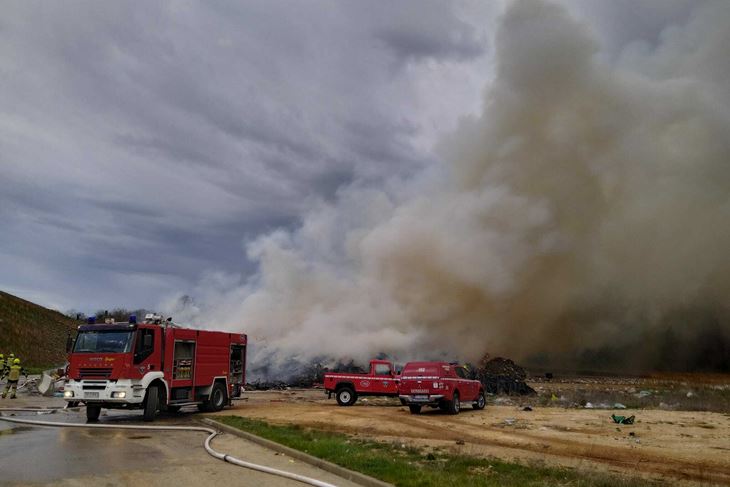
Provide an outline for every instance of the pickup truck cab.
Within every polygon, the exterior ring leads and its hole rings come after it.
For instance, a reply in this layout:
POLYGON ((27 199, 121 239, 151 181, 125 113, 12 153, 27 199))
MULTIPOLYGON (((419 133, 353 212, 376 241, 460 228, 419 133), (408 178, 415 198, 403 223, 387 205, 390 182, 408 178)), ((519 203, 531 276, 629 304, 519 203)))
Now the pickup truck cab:
POLYGON ((399 395, 398 383, 399 379, 390 361, 380 360, 371 360, 369 372, 364 374, 352 373, 324 373, 324 387, 329 397, 334 393, 339 406, 349 406, 355 403, 359 396, 388 396, 395 397, 399 395))
POLYGON ((412 414, 419 414, 423 405, 438 408, 451 414, 459 414, 462 403, 471 403, 474 409, 480 410, 484 408, 486 403, 484 390, 480 381, 467 379, 466 371, 464 367, 444 362, 411 362, 406 364, 400 377, 399 394, 402 403, 408 406, 412 414))

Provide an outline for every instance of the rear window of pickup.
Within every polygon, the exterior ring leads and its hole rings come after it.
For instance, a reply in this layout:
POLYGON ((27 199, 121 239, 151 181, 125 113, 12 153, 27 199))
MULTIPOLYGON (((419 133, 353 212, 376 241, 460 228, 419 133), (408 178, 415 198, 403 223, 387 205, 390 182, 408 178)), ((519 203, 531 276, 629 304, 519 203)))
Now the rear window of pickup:
POLYGON ((412 365, 408 364, 404 369, 402 373, 402 378, 415 377, 441 377, 448 374, 448 365, 426 364, 416 364, 412 365))

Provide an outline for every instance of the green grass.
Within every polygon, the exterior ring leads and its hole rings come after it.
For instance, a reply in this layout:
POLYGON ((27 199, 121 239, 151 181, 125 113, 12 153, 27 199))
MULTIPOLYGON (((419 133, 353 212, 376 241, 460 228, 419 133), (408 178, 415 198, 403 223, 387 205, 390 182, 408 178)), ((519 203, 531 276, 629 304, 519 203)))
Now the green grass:
POLYGON ((488 459, 459 455, 438 451, 427 451, 411 447, 352 438, 347 435, 304 428, 297 425, 280 426, 236 416, 216 416, 215 420, 331 462, 393 484, 399 487, 496 486, 516 486, 627 487, 655 485, 650 482, 589 472, 581 472, 563 468, 539 466, 530 466, 493 459, 488 459))

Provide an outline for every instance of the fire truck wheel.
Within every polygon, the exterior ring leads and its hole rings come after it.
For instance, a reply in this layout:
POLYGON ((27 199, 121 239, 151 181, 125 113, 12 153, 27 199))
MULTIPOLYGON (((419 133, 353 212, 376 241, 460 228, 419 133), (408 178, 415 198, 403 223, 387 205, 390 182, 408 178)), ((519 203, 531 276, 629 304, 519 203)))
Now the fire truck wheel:
POLYGON ((148 388, 147 397, 144 409, 143 420, 148 422, 153 421, 158 408, 159 400, 159 394, 157 385, 153 385, 148 388))
POLYGON ((421 411, 421 405, 409 405, 409 409, 411 414, 419 414, 421 411))
POLYGON ((484 408, 486 404, 486 400, 483 391, 480 391, 479 395, 476 400, 473 404, 473 409, 477 410, 485 409, 484 408))
POLYGON ((223 409, 225 405, 226 401, 226 394, 225 387, 222 383, 218 382, 214 384, 211 395, 210 406, 210 411, 219 411, 223 409))
POLYGON ((453 395, 453 397, 451 401, 449 401, 448 409, 448 413, 454 415, 459 414, 460 410, 460 401, 459 394, 456 390, 453 395))
POLYGON ((343 387, 338 389, 336 393, 336 400, 340 406, 349 406, 355 403, 357 399, 356 393, 349 387, 343 387))
POLYGON ((86 410, 87 418, 87 422, 97 422, 100 415, 101 410, 101 406, 99 405, 87 405, 86 410))

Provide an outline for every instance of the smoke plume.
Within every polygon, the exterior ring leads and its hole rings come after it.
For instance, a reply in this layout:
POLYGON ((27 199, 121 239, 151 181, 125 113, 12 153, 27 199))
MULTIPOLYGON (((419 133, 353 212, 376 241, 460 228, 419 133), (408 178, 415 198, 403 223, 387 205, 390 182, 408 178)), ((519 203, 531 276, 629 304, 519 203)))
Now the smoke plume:
POLYGON ((495 34, 496 75, 485 91, 482 116, 465 119, 439 149, 444 165, 428 168, 410 180, 393 180, 380 189, 357 184, 340 190, 337 200, 308 213, 296 231, 278 230, 249 243, 248 257, 258 263, 258 273, 242 283, 232 276, 211 275, 202 283, 195 302, 172 312, 248 332, 260 354, 282 361, 328 357, 364 360, 380 352, 402 359, 440 357, 476 360, 486 351, 519 359, 606 359, 609 366, 661 367, 663 362, 682 355, 683 342, 696 351, 678 367, 697 368, 696 356, 707 356, 705 335, 710 332, 711 368, 728 368, 730 273, 730 109, 730 2, 700 3, 687 24, 665 28, 656 46, 638 43, 625 48, 617 58, 607 60, 590 29, 558 6, 535 0, 519 0, 508 5, 495 34))

